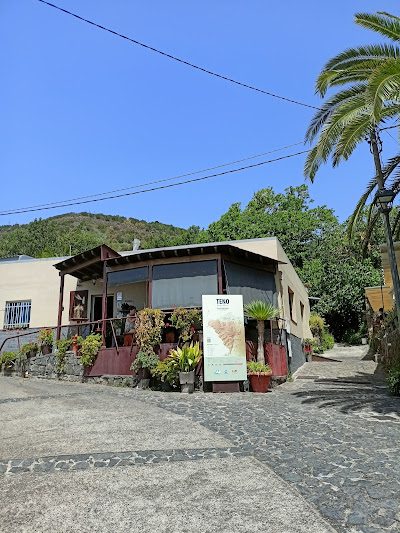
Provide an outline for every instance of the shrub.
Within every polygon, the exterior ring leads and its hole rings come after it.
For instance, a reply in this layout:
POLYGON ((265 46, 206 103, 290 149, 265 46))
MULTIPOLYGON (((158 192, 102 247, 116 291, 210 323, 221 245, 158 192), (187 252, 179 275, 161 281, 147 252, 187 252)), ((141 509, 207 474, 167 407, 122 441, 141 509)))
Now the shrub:
POLYGON ((331 334, 326 330, 324 330, 321 337, 321 346, 324 351, 332 349, 334 346, 334 338, 332 334, 331 334))
POLYGON ((29 354, 34 355, 37 353, 38 349, 38 344, 35 342, 31 342, 23 345, 22 346, 19 353, 22 354, 26 354, 27 357, 28 355, 29 354))
POLYGON ((313 311, 310 315, 309 323, 311 331, 314 337, 321 338, 322 335, 326 327, 324 319, 321 316, 314 312, 313 311))
POLYGON ((102 345, 102 336, 99 334, 91 334, 82 341, 80 352, 81 356, 81 361, 82 365, 86 367, 92 365, 96 359, 98 353, 102 345))
POLYGON ((174 360, 168 357, 162 361, 158 361, 157 365, 151 370, 152 377, 158 378, 161 382, 170 384, 172 386, 178 386, 179 382, 179 370, 174 360))
POLYGON ((141 369, 147 369, 151 371, 156 367, 159 361, 157 355, 153 352, 139 351, 137 355, 130 368, 137 373, 141 369))
POLYGON ((0 368, 3 364, 6 368, 10 368, 14 367, 17 356, 17 352, 3 352, 0 357, 0 368))
POLYGON ((40 346, 46 346, 44 345, 52 346, 54 341, 54 335, 52 330, 45 328, 47 329, 42 329, 40 330, 38 335, 38 339, 40 346))
POLYGON ((173 312, 170 318, 171 325, 179 331, 179 336, 178 343, 179 345, 187 343, 191 340, 196 330, 196 326, 200 326, 202 317, 201 310, 196 308, 189 309, 180 307, 173 310, 173 312))
POLYGON ((141 352, 150 353, 154 351, 154 347, 161 343, 162 337, 162 330, 164 326, 164 319, 165 315, 161 310, 157 309, 146 308, 138 312, 136 320, 135 334, 138 345, 141 352))
POLYGON ((397 396, 400 396, 400 366, 395 366, 388 371, 387 381, 389 389, 391 393, 397 396))
POLYGON ((56 356, 56 369, 57 373, 63 373, 65 370, 65 359, 66 353, 71 346, 72 340, 73 339, 61 339, 56 342, 57 349, 56 356))

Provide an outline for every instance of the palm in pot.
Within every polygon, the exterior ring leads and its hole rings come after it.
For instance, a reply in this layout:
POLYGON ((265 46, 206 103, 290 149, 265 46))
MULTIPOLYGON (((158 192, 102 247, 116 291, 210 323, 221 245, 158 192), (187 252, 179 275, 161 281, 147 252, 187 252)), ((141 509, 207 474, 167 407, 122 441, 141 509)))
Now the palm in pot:
POLYGON ((260 300, 254 300, 244 306, 245 315, 249 318, 257 321, 258 340, 257 355, 257 363, 265 365, 264 345, 265 335, 265 321, 275 319, 279 314, 279 310, 270 303, 260 300))

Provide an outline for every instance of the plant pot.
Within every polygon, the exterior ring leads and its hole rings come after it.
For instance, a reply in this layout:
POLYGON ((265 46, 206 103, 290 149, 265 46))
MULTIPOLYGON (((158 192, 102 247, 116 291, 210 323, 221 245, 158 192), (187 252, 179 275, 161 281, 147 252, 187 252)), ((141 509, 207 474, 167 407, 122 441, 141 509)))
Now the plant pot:
POLYGON ((3 376, 8 376, 8 377, 13 375, 14 373, 14 368, 3 365, 3 376))
POLYGON ((193 393, 194 391, 195 375, 194 371, 189 371, 191 372, 179 372, 179 379, 181 387, 181 392, 188 393, 193 393))
POLYGON ((271 378, 271 374, 259 373, 261 374, 249 374, 249 379, 251 387, 252 392, 259 393, 266 393, 269 389, 271 378))
POLYGON ((46 344, 41 346, 41 351, 43 355, 48 355, 52 353, 52 346, 46 344))

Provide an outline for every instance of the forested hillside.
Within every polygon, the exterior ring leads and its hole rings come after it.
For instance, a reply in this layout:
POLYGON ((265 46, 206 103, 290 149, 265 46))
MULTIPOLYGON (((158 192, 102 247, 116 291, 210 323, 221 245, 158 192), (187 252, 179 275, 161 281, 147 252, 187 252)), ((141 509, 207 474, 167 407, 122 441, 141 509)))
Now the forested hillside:
POLYGON ((333 211, 325 206, 314 206, 306 185, 290 187, 283 193, 275 193, 271 187, 256 192, 247 205, 235 203, 220 218, 205 229, 195 226, 183 229, 157 222, 148 222, 117 216, 84 213, 63 215, 18 226, 0 227, 0 256, 23 254, 39 257, 57 256, 75 254, 100 244, 105 243, 118 251, 131 249, 133 238, 141 239, 141 248, 274 236, 278 237, 300 276, 308 288, 310 295, 319 298, 314 309, 324 316, 338 341, 351 332, 357 332, 364 321, 364 287, 377 285, 381 282, 379 245, 384 242, 383 227, 378 223, 371 235, 367 246, 365 241, 367 216, 359 216, 352 243, 347 236, 347 224, 339 222, 333 211))
POLYGON ((40 219, 24 225, 0 226, 0 257, 4 257, 23 254, 35 257, 48 257, 75 254, 98 245, 105 243, 118 251, 131 249, 133 238, 141 239, 141 247, 151 247, 156 243, 183 236, 185 234, 185 230, 169 225, 162 224, 158 222, 150 222, 118 216, 86 213, 71 213, 45 219, 40 219))

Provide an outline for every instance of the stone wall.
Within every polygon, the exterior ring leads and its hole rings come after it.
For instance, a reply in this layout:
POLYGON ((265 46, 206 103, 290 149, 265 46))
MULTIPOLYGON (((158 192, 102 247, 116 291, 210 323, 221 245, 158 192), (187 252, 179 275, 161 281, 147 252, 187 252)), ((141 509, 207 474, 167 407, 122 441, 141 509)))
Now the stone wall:
POLYGON ((79 358, 72 352, 67 352, 65 358, 65 369, 63 373, 57 375, 57 362, 55 354, 43 355, 38 355, 30 359, 27 365, 26 369, 29 375, 42 377, 67 379, 70 381, 82 381, 84 373, 84 368, 81 363, 79 358))

